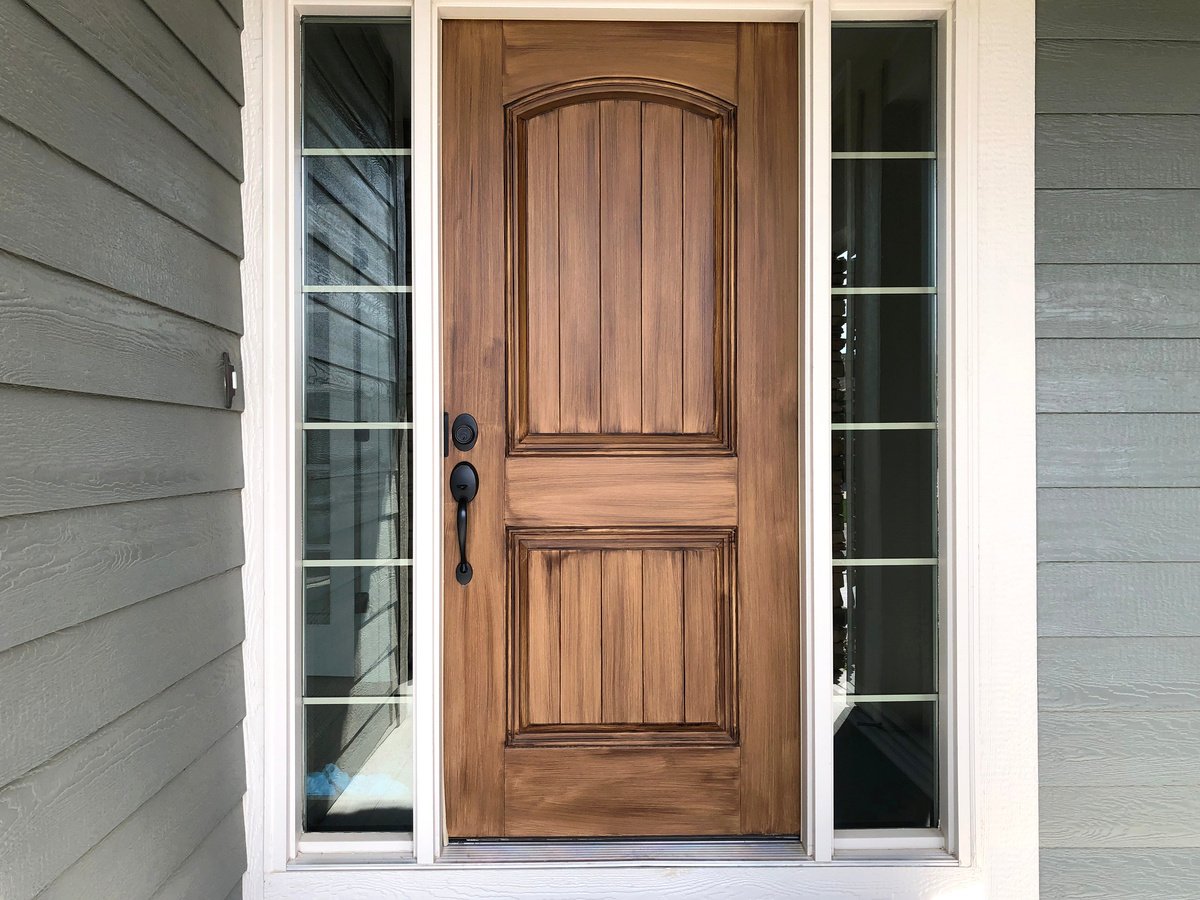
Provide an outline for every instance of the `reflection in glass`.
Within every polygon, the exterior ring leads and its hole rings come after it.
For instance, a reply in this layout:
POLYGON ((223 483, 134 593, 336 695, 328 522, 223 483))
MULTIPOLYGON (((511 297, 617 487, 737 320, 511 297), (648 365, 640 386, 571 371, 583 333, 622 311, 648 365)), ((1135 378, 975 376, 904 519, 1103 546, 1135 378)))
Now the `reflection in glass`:
POLYGON ((834 743, 834 827, 840 829, 879 828, 926 828, 938 825, 938 780, 937 703, 930 702, 903 702, 835 704, 834 743))
POLYGON ((408 702, 304 705, 305 774, 305 830, 324 832, 411 832, 413 812, 412 722, 408 702))
POLYGON ((835 558, 930 558, 936 556, 936 432, 930 429, 835 431, 832 437, 835 466, 835 491, 841 496, 835 505, 835 558))
POLYGON ((935 420, 936 296, 927 294, 875 295, 839 295, 835 292, 832 302, 835 327, 839 333, 835 335, 833 421, 837 423, 907 422, 928 423, 935 420))
POLYGON ((837 263, 834 268, 832 286, 923 288, 933 285, 935 275, 934 185, 936 161, 929 159, 835 159, 832 163, 833 193, 832 202, 833 250, 837 263))
POLYGON ((835 678, 840 691, 850 694, 929 694, 937 692, 937 625, 936 621, 937 571, 935 566, 834 566, 834 590, 840 601, 838 620, 843 623, 844 643, 835 657, 835 678))
POLYGON ((846 23, 835 26, 832 33, 833 75, 832 117, 832 147, 833 151, 935 151, 934 74, 936 25, 928 22, 894 24, 864 23, 846 23))

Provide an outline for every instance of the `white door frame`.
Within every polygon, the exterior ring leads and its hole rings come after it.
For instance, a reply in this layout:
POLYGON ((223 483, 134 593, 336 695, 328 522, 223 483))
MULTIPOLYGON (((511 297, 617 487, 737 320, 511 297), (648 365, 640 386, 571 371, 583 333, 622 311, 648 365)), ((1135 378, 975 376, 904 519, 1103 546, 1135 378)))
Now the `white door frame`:
MULTIPOLYGON (((247 761, 248 896, 342 896, 433 895, 485 886, 502 892, 591 896, 639 890, 711 895, 727 884, 731 893, 877 893, 1035 897, 1037 860, 1033 292, 1033 0, 623 0, 357 0, 246 0, 245 223, 243 367, 246 373, 245 449, 247 761), (296 589, 296 422, 294 241, 295 66, 289 32, 303 14, 385 14, 410 10, 413 16, 414 294, 429 299, 438 295, 437 112, 440 20, 463 17, 798 21, 803 25, 804 183, 805 360, 804 483, 820 486, 804 493, 806 673, 809 685, 820 684, 833 668, 830 643, 829 591, 827 491, 829 370, 827 364, 828 282, 824 261, 829 257, 829 135, 828 76, 828 23, 835 18, 946 17, 956 80, 945 102, 953 156, 942 192, 950 222, 941 277, 954 301, 952 335, 943 363, 953 503, 942 513, 952 539, 950 586, 957 598, 946 619, 952 745, 946 748, 956 802, 944 811, 952 857, 887 859, 876 847, 836 853, 832 842, 832 780, 814 775, 805 783, 807 859, 728 862, 563 862, 552 876, 539 864, 438 862, 443 845, 440 750, 441 440, 440 330, 437 303, 414 304, 414 420, 414 497, 414 561, 415 634, 433 638, 415 642, 417 815, 411 863, 379 857, 397 846, 357 847, 376 854, 296 865, 294 767, 280 762, 295 754, 297 622, 289 599, 296 589)), ((806 773, 832 772, 829 707, 815 698, 805 709, 806 773)))

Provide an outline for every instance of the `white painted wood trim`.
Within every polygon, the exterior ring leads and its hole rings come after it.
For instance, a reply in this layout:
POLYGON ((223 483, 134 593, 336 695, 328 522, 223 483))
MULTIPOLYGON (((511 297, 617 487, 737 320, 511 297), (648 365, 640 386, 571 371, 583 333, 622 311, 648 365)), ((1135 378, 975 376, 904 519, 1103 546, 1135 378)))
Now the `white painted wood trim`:
MULTIPOLYGON (((246 380, 246 618, 248 796, 246 817, 250 864, 246 896, 440 896, 485 890, 522 895, 601 897, 623 892, 707 896, 760 894, 1030 897, 1037 894, 1033 372, 1033 0, 872 0, 759 0, 751 3, 669 0, 557 0, 421 0, 414 5, 414 292, 436 298, 438 22, 442 18, 473 16, 804 21, 806 186, 813 210, 805 219, 806 307, 827 332, 829 295, 826 274, 828 212, 828 159, 827 96, 814 96, 815 73, 828 70, 827 22, 834 17, 947 15, 955 37, 943 50, 956 66, 956 88, 945 100, 957 152, 944 163, 950 183, 943 196, 957 235, 941 279, 955 316, 947 333, 944 450, 956 475, 947 492, 956 499, 943 529, 953 533, 942 575, 959 602, 947 610, 946 672, 957 691, 946 695, 956 805, 945 812, 950 848, 960 856, 888 859, 885 851, 834 852, 831 785, 824 778, 809 786, 805 824, 812 855, 831 864, 730 862, 677 869, 657 862, 557 863, 554 877, 532 864, 437 863, 442 830, 439 764, 440 640, 421 641, 416 660, 417 812, 414 864, 347 862, 288 870, 298 842, 293 768, 277 764, 296 748, 288 743, 299 699, 294 667, 279 664, 296 644, 296 624, 285 602, 297 573, 295 470, 278 464, 295 458, 295 362, 286 346, 297 325, 290 298, 298 287, 287 263, 296 235, 289 231, 296 138, 287 121, 293 102, 289 32, 302 0, 246 0, 245 67, 247 72, 245 213, 248 249, 243 274, 247 328, 243 351, 246 380)), ((440 376, 435 302, 415 305, 414 339, 427 355, 415 363, 427 378, 415 414, 417 442, 414 514, 433 524, 413 554, 431 564, 415 568, 418 633, 440 635, 440 454, 440 376)), ((828 560, 820 526, 825 493, 816 452, 801 461, 806 483, 805 616, 808 684, 804 744, 810 772, 825 751, 830 693, 821 689, 831 670, 828 560)), ((810 452, 828 441, 827 341, 817 354, 811 329, 803 337, 810 452)), ((312 14, 392 14, 406 7, 381 0, 302 4, 312 14)))

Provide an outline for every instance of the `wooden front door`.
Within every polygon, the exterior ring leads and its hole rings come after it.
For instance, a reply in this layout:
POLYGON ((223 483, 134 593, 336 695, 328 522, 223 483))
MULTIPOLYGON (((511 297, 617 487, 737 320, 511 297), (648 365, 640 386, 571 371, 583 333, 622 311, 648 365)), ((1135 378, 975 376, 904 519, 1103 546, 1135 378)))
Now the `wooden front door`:
POLYGON ((466 411, 478 419, 479 440, 466 452, 450 447, 445 475, 464 460, 478 471, 478 494, 467 506, 470 583, 458 583, 457 505, 446 488, 444 726, 446 813, 450 837, 600 837, 797 834, 800 820, 800 619, 798 547, 798 43, 792 25, 447 21, 443 37, 442 140, 444 391, 450 417, 466 411))

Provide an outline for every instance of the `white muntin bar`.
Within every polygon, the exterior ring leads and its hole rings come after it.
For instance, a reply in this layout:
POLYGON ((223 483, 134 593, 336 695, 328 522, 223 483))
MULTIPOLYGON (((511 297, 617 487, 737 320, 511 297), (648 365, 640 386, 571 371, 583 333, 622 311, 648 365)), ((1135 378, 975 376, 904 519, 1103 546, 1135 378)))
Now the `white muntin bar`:
POLYGON ((884 287, 859 287, 835 286, 830 289, 833 296, 846 295, 912 295, 937 294, 937 288, 930 286, 906 286, 884 287))
POLYGON ((386 559, 331 559, 327 560, 315 559, 306 559, 302 561, 302 568, 328 568, 361 567, 365 568, 380 567, 410 567, 414 564, 412 559, 390 558, 386 559))
POLYGON ((410 430, 414 427, 412 422, 306 422, 301 425, 305 431, 347 430, 410 430))
POLYGON ((412 694, 373 697, 369 696, 363 696, 303 697, 303 705, 400 705, 412 703, 412 694))
POLYGON ((304 148, 301 156, 310 157, 360 157, 383 156, 411 156, 412 151, 408 148, 304 148))
POLYGON ((834 567, 867 566, 935 566, 940 561, 936 558, 834 558, 832 562, 834 567))
POLYGON ((303 293, 412 293, 412 285, 317 285, 305 284, 302 288, 303 293))
POLYGON ((868 422, 866 423, 832 423, 831 428, 835 431, 864 431, 887 430, 935 430, 937 426, 935 422, 868 422))
POLYGON ((851 704, 858 703, 888 703, 911 702, 935 702, 939 699, 937 693, 919 694, 839 694, 835 694, 835 699, 851 704))
POLYGON ((834 160, 844 159, 883 160, 890 160, 894 159, 901 160, 908 159, 919 160, 926 159, 931 160, 936 159, 936 153, 932 151, 834 151, 831 155, 834 160))

